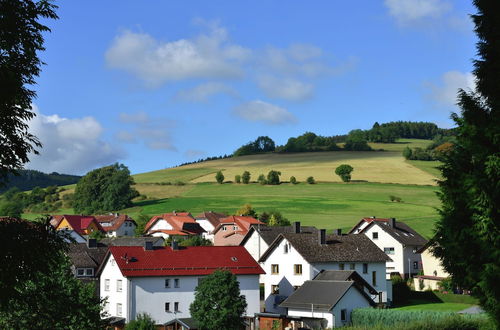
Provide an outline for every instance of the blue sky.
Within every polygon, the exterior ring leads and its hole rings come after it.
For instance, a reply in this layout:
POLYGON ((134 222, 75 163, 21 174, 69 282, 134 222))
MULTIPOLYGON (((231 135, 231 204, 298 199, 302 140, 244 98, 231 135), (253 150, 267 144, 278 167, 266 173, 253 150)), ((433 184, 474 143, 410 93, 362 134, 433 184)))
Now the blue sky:
POLYGON ((323 135, 344 134, 355 128, 369 129, 376 120, 381 123, 395 120, 432 121, 443 127, 451 127, 450 112, 459 110, 454 106, 457 88, 475 88, 471 72, 476 40, 468 14, 474 13, 474 8, 466 1, 429 0, 315 1, 117 1, 57 1, 59 20, 46 22, 53 31, 46 35, 46 51, 39 54, 47 64, 37 80, 38 97, 33 103, 38 115, 30 124, 32 131, 45 143, 40 156, 33 156, 27 167, 44 171, 83 174, 91 169, 118 161, 128 166, 133 173, 155 170, 206 157, 229 153, 260 135, 267 135, 283 145, 288 138, 310 131, 323 135))

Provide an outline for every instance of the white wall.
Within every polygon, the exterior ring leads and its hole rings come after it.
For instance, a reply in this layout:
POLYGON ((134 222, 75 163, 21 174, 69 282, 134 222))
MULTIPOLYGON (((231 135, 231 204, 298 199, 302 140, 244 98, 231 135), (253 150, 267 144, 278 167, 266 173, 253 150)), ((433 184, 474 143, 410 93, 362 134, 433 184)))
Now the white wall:
POLYGON ((429 248, 426 248, 421 254, 424 275, 431 276, 446 277, 450 276, 449 275, 444 269, 442 266, 441 261, 433 255, 432 254, 429 250, 429 248))
POLYGON ((301 317, 312 318, 323 318, 327 320, 327 325, 328 329, 334 327, 332 326, 334 322, 334 317, 332 313, 330 312, 316 312, 312 310, 311 310, 310 310, 288 309, 288 313, 287 314, 291 316, 301 317))
POLYGON ((207 232, 203 233, 202 232, 202 237, 209 240, 213 242, 214 240, 214 236, 212 232, 214 230, 214 226, 206 219, 196 219, 196 222, 207 232))
POLYGON ((107 303, 105 307, 110 316, 116 316, 123 317, 129 320, 128 294, 129 287, 127 278, 122 275, 120 270, 115 261, 113 255, 110 255, 100 276, 100 294, 101 298, 107 298, 107 303), (117 292, 117 280, 122 280, 122 292, 117 292), (117 315, 117 303, 122 303, 122 315, 117 315), (110 280, 109 292, 105 290, 106 279, 110 280))
POLYGON ((161 220, 157 220, 153 226, 149 229, 149 232, 157 230, 172 230, 173 228, 166 220, 160 219, 161 220))
POLYGON ((404 274, 405 268, 403 261, 403 245, 400 243, 376 224, 371 227, 363 233, 384 252, 384 248, 394 247, 394 254, 388 256, 394 261, 386 263, 386 267, 387 279, 391 278, 390 277, 390 273, 395 272, 399 272, 400 274, 404 274), (373 234, 374 232, 378 233, 378 239, 373 239, 373 234))
MULTIPOLYGON (((349 324, 351 320, 351 314, 353 309, 360 308, 370 307, 369 303, 363 295, 357 290, 352 286, 332 310, 332 314, 334 315, 335 327, 345 326, 349 324), (341 319, 341 310, 346 309, 346 320, 344 323, 341 319)), ((332 324, 328 326, 333 327, 332 324)))
POLYGON ((133 236, 135 235, 135 231, 136 225, 131 221, 126 221, 115 231, 114 232, 113 237, 128 236, 133 236))
MULTIPOLYGON (((198 279, 205 276, 173 276, 169 277, 145 277, 131 278, 131 298, 133 302, 131 306, 131 319, 135 319, 137 314, 146 312, 150 314, 157 324, 167 322, 176 318, 186 318, 190 317, 189 307, 194 300, 195 289, 198 284, 198 279), (179 302, 179 312, 174 313, 174 303, 179 302), (170 302, 170 312, 165 312, 165 303, 170 302), (165 288, 165 279, 170 279, 170 288, 165 288), (179 279, 179 288, 174 288, 174 279, 179 279)), ((246 315, 252 316, 259 311, 259 290, 258 275, 238 275, 237 278, 239 282, 241 294, 245 296, 247 303, 246 315)))
POLYGON ((247 240, 244 245, 245 248, 257 262, 260 258, 268 248, 269 247, 268 245, 256 231, 252 231, 251 235, 247 240))

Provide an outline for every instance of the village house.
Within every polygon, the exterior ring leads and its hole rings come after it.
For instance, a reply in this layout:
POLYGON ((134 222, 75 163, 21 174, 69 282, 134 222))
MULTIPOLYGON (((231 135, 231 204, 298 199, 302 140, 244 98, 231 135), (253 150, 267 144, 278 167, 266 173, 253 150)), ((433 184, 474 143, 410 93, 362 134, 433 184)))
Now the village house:
POLYGON ((421 255, 423 275, 417 275, 414 279, 414 286, 416 291, 433 290, 439 290, 439 282, 449 277, 449 275, 444 269, 442 265, 440 260, 432 254, 432 248, 428 242, 421 248, 416 252, 421 255))
POLYGON ((427 240, 420 235, 410 227, 404 223, 396 220, 395 218, 383 219, 373 217, 363 219, 348 232, 354 234, 363 234, 367 237, 390 257, 392 261, 387 263, 386 275, 389 280, 391 274, 398 274, 406 278, 410 276, 418 274, 421 270, 421 256, 417 251, 427 243, 427 240))
POLYGON ((239 245, 244 238, 247 233, 252 225, 258 225, 265 226, 264 223, 250 216, 230 216, 220 220, 220 224, 213 230, 214 236, 214 246, 235 246, 239 245))
POLYGON ((79 241, 81 240, 77 236, 84 238, 94 232, 99 231, 105 233, 104 229, 102 227, 99 223, 94 216, 78 215, 56 215, 51 218, 50 222, 53 227, 57 230, 64 230, 69 232, 74 231, 75 235, 71 234, 79 241))
POLYGON ((101 298, 107 298, 105 309, 112 317, 122 318, 127 322, 134 320, 139 313, 149 313, 157 324, 164 324, 175 319, 191 318, 189 307, 194 300, 196 287, 203 278, 218 269, 223 269, 231 272, 236 275, 242 295, 246 297, 247 307, 245 316, 252 319, 260 308, 258 276, 264 271, 243 247, 217 247, 211 246, 179 247, 174 240, 171 247, 153 247, 151 243, 141 247, 122 247, 116 246, 110 247, 99 272, 101 298))
POLYGON ((124 214, 111 213, 107 215, 96 215, 95 217, 96 219, 102 227, 108 237, 131 236, 135 236, 135 228, 137 227, 137 223, 131 218, 128 215, 124 214))
POLYGON ((189 212, 178 212, 174 211, 174 212, 152 217, 145 226, 144 233, 147 235, 155 237, 163 237, 165 240, 172 236, 184 237, 195 236, 201 236, 205 231, 189 212))
POLYGON ((214 236, 213 232, 216 227, 220 224, 221 219, 228 217, 226 214, 210 211, 208 212, 204 212, 196 216, 195 219, 205 231, 202 235, 202 237, 211 241, 214 242, 214 236))
POLYGON ((343 326, 351 323, 351 314, 353 309, 370 307, 375 305, 373 297, 378 295, 378 292, 369 284, 355 271, 322 271, 312 280, 307 281, 280 304, 280 307, 286 308, 286 313, 288 317, 300 318, 300 327, 307 327, 313 329, 323 329, 343 326))
POLYGON ((279 305, 306 281, 311 280, 319 273, 324 270, 348 270, 357 271, 363 279, 367 282, 379 293, 371 298, 377 303, 386 303, 392 299, 392 285, 385 277, 386 262, 392 260, 364 235, 342 235, 340 230, 336 230, 334 235, 326 235, 326 230, 320 230, 315 233, 302 232, 298 225, 293 233, 280 233, 259 260, 265 271, 264 280, 265 312, 283 314, 287 311, 279 305))

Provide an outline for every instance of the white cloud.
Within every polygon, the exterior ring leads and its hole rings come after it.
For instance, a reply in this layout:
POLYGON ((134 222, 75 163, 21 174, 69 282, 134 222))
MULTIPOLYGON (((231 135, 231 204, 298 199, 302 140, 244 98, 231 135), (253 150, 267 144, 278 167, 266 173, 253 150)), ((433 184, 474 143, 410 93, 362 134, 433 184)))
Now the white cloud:
POLYGON ((457 98, 458 90, 461 88, 465 90, 475 90, 475 82, 474 77, 472 73, 464 73, 457 71, 450 71, 443 74, 438 84, 432 83, 428 85, 431 90, 431 95, 434 100, 442 104, 447 105, 455 105, 457 102, 457 98))
POLYGON ((307 83, 291 78, 277 78, 273 76, 269 75, 264 75, 258 78, 258 85, 260 89, 262 89, 267 96, 273 98, 278 98, 287 100, 292 101, 301 101, 309 98, 313 95, 314 85, 307 83))
POLYGON ((233 88, 222 83, 216 82, 209 82, 207 83, 201 84, 193 88, 186 90, 180 91, 176 94, 176 98, 184 101, 199 102, 206 102, 213 96, 217 94, 226 94, 232 96, 236 96, 239 94, 233 88))
POLYGON ((31 155, 27 168, 39 170, 45 172, 54 172, 76 174, 83 174, 89 170, 97 167, 110 164, 124 158, 125 154, 120 148, 102 140, 103 127, 95 118, 91 117, 75 118, 71 119, 61 117, 56 114, 48 116, 41 114, 36 107, 33 108, 38 115, 29 122, 30 132, 39 138, 43 145, 39 155, 31 155))
POLYGON ((119 113, 119 121, 126 124, 130 124, 131 128, 127 130, 125 129, 118 132, 115 137, 122 142, 127 143, 135 143, 142 140, 147 147, 154 150, 165 150, 176 151, 176 147, 173 145, 170 132, 175 125, 174 121, 163 118, 152 118, 145 111, 140 111, 132 114, 126 113, 119 113))
POLYGON ((255 100, 239 105, 233 109, 234 113, 240 117, 248 121, 257 122, 262 122, 275 125, 281 124, 292 123, 296 122, 296 117, 285 109, 259 100, 255 100))
POLYGON ((244 74, 240 64, 250 55, 250 51, 238 45, 230 44, 227 39, 227 33, 225 29, 213 24, 209 33, 200 35, 196 38, 162 42, 145 33, 137 33, 127 30, 117 36, 105 55, 106 60, 109 67, 126 71, 154 86, 169 81, 197 78, 218 78, 223 79, 240 77, 244 74))
POLYGON ((438 18, 450 11, 452 7, 450 2, 443 0, 385 0, 384 2, 385 6, 389 9, 389 13, 402 25, 411 24, 425 19, 434 18, 438 18))

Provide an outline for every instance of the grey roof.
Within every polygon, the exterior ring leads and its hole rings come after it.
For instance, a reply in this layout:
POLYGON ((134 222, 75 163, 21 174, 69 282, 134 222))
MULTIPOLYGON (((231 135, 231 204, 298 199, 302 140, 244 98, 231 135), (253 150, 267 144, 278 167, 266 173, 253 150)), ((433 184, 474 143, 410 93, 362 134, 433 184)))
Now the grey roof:
POLYGON ((162 246, 165 240, 161 237, 118 237, 116 238, 105 238, 99 241, 101 243, 110 246, 144 246, 145 242, 149 241, 153 242, 153 245, 158 246, 158 245, 162 246))
MULTIPOLYGON (((271 245, 273 241, 277 238, 279 234, 284 233, 294 233, 295 228, 294 225, 286 226, 264 226, 252 225, 249 231, 245 237, 239 245, 244 245, 248 239, 253 233, 257 230, 266 244, 271 245)), ((301 233, 317 233, 318 229, 314 227, 310 226, 301 226, 301 233)))
POLYGON ((69 247, 68 255, 73 265, 77 268, 98 268, 104 259, 105 255, 109 247, 99 242, 97 248, 88 248, 86 243, 72 243, 69 247))
POLYGON ((372 294, 376 294, 378 293, 360 274, 353 270, 323 270, 313 278, 313 280, 344 281, 353 281, 356 287, 361 289, 365 288, 372 294))
POLYGON ((375 225, 377 225, 386 232, 403 245, 408 246, 415 246, 420 247, 424 246, 428 241, 406 224, 397 220, 394 227, 390 226, 390 222, 372 222, 361 231, 361 233, 365 232, 369 228, 375 225))
POLYGON ((178 318, 180 319, 175 319, 167 322, 167 323, 163 324, 166 326, 171 325, 177 324, 176 323, 180 324, 186 328, 189 329, 197 329, 198 327, 198 322, 193 318, 178 318))
POLYGON ((380 262, 393 261, 389 257, 372 242, 369 238, 364 235, 351 234, 349 235, 327 235, 326 240, 326 244, 319 244, 318 234, 302 233, 297 234, 293 233, 281 233, 266 251, 258 262, 264 262, 283 238, 289 241, 292 246, 297 250, 300 255, 310 263, 321 262, 380 262))
MULTIPOLYGON (((284 301, 279 306, 294 309, 302 309, 327 311, 331 310, 352 286, 355 283, 348 281, 326 281, 315 280, 311 281, 307 281, 298 289, 284 301)), ((369 297, 367 300, 371 300, 369 297)))

